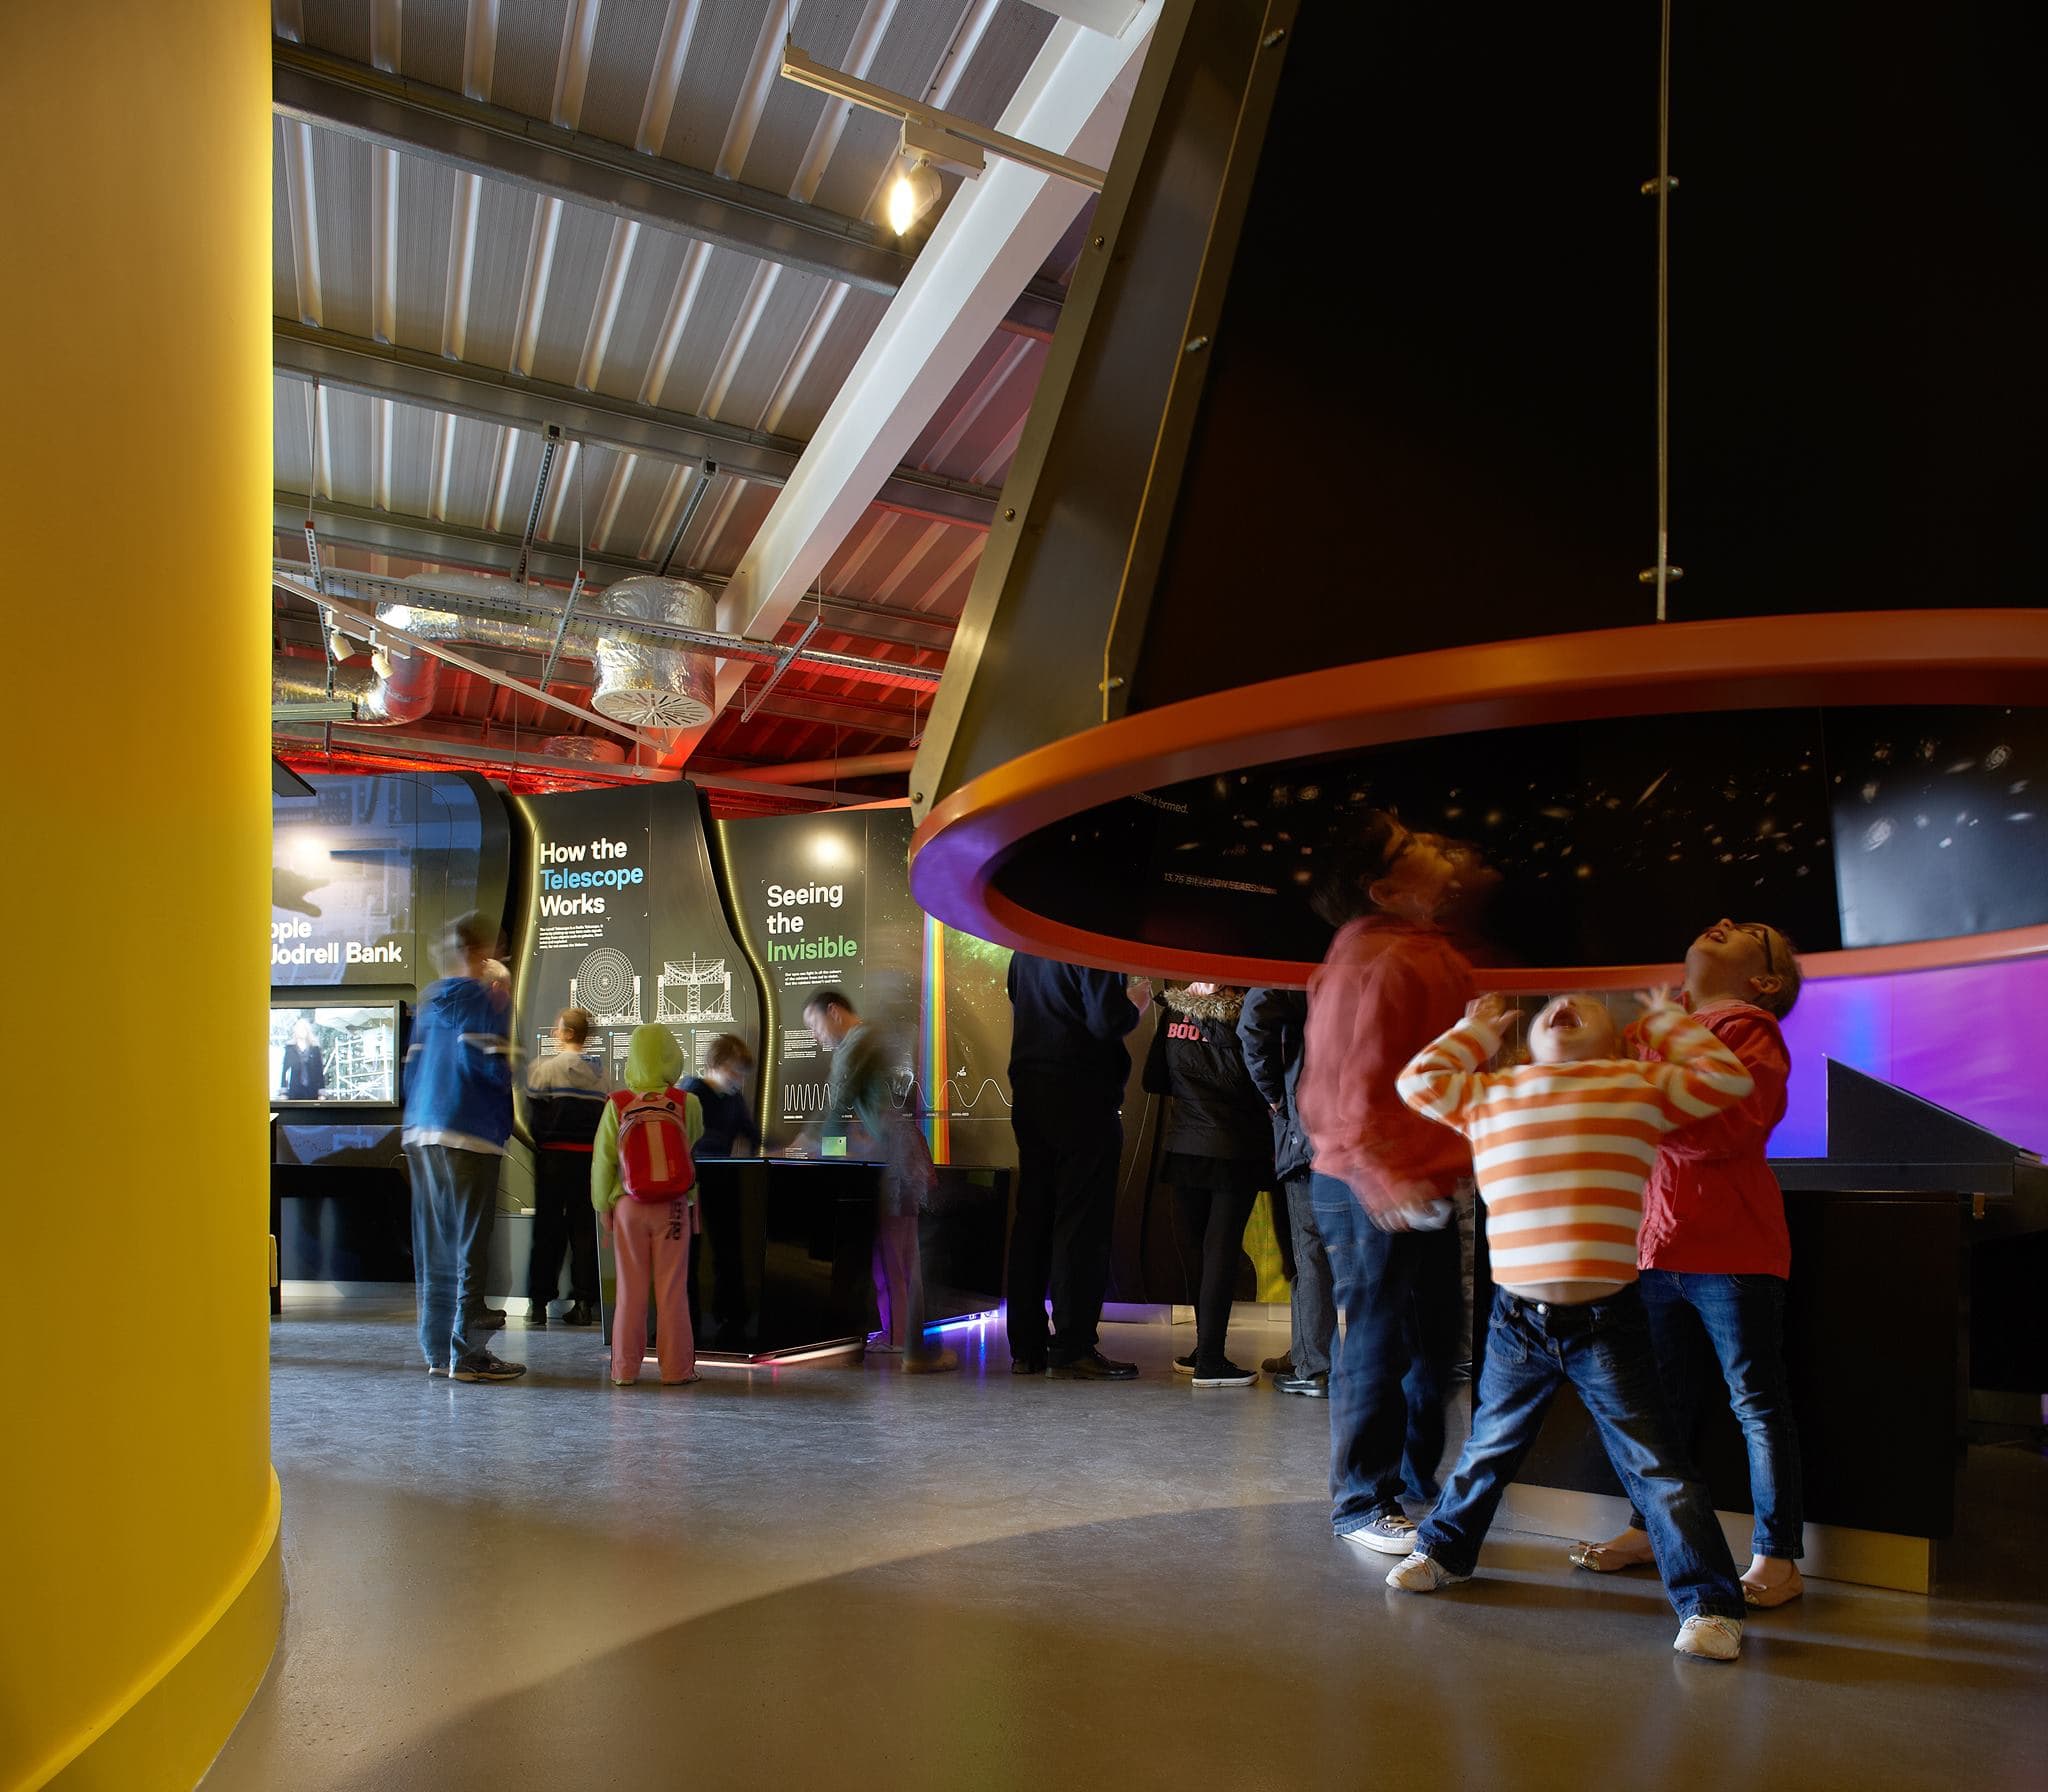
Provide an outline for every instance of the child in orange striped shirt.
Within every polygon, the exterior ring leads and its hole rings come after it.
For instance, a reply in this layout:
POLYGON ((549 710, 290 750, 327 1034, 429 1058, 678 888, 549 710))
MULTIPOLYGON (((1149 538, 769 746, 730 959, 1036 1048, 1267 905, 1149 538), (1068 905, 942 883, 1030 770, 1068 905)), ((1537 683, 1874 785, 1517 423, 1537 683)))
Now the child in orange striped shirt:
POLYGON ((1426 1593, 1470 1577, 1490 1523, 1560 1383, 1569 1379, 1595 1423, 1611 1463, 1645 1521, 1680 1628, 1674 1647, 1688 1656, 1731 1661, 1739 1654, 1744 1602, 1704 1484, 1688 1478, 1669 1432, 1635 1266, 1644 1187, 1662 1136, 1733 1106, 1751 1093, 1752 1079, 1739 1060, 1661 991, 1645 997, 1644 1037, 1667 1061, 1652 1064, 1629 1057, 1605 1005, 1587 996, 1560 996, 1547 1005, 1530 1028, 1530 1063, 1490 1074, 1481 1068, 1498 1049, 1510 1009, 1498 996, 1481 997, 1462 1022, 1414 1058, 1399 1081, 1407 1105, 1466 1135, 1472 1141, 1496 1290, 1469 1441, 1412 1554, 1387 1575, 1389 1586, 1426 1593))

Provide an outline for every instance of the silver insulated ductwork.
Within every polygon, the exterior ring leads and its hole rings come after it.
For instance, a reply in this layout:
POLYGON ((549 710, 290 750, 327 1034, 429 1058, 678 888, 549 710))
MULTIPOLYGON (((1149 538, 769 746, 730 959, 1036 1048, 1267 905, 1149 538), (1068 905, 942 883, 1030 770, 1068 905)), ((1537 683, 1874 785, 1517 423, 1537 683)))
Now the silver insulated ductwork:
POLYGON ((626 749, 618 740, 596 735, 562 734, 547 737, 543 744, 543 751, 550 756, 590 763, 619 764, 626 760, 626 749))
MULTIPOLYGON (((598 682, 591 704, 599 713, 631 725, 668 729, 696 727, 708 722, 714 714, 714 666, 711 654, 623 639, 604 632, 600 626, 595 644, 598 682)), ((666 623, 708 632, 716 627, 716 605, 709 590, 690 582, 650 576, 633 576, 608 587, 596 601, 596 611, 623 619, 666 623)))
MULTIPOLYGON (((713 715, 713 659, 709 651, 620 638, 605 631, 604 618, 673 625, 708 632, 715 628, 715 601, 705 587, 679 580, 637 575, 621 581, 579 605, 562 640, 563 651, 594 662, 598 676, 591 707, 613 720, 637 726, 680 728, 702 725, 713 715)), ((378 605, 377 618, 424 639, 470 643, 547 654, 554 644, 564 597, 559 593, 490 575, 444 572, 405 581, 423 588, 417 603, 378 605), (471 599, 478 608, 504 606, 508 613, 497 617, 433 608, 434 590, 471 599)))
POLYGON ((346 722, 363 726, 394 726, 418 720, 432 710, 437 689, 439 663, 423 651, 403 657, 395 650, 390 653, 388 677, 371 665, 338 664, 333 667, 331 693, 325 660, 280 656, 273 659, 272 714, 274 720, 346 722))

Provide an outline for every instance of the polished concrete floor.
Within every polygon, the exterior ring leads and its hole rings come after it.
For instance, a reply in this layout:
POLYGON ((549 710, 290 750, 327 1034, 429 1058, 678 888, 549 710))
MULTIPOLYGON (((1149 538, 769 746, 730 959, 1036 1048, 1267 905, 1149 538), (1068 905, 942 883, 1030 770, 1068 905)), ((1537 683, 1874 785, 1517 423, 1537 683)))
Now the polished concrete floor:
MULTIPOLYGON (((1330 1540, 1322 1498, 1327 1409, 1268 1389, 1195 1391, 1166 1366, 1186 1329, 1115 1327, 1110 1346, 1144 1364, 1138 1383, 1108 1386, 1012 1379, 999 1332, 968 1334, 966 1374, 918 1379, 874 1367, 712 1373, 691 1390, 609 1389, 591 1331, 507 1329, 498 1348, 534 1366, 522 1385, 473 1387, 425 1377, 412 1347, 408 1306, 302 1308, 274 1325, 274 1456, 283 1481, 289 1606, 273 1670, 206 1783, 209 1788, 917 1788, 1798 1787, 2043 1787, 2048 1776, 2048 1461, 2023 1445, 1972 1450, 1963 1488, 1968 1520, 1935 1599, 1814 1583, 1805 1601, 1752 1621, 1740 1665, 1687 1663, 1668 1649, 1675 1624, 1654 1580, 1575 1575, 1553 1541, 1497 1533, 1473 1584, 1426 1600, 1386 1591, 1383 1562, 1330 1540)), ((1240 1359, 1280 1347, 1285 1335, 1247 1326, 1232 1334, 1240 1359)))

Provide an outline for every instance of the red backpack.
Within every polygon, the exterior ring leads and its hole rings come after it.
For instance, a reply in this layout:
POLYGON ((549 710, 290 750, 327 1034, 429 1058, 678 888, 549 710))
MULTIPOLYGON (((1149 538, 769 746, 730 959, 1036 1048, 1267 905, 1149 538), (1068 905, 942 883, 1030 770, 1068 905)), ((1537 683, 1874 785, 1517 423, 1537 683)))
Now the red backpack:
POLYGON ((655 1204, 670 1202, 690 1193, 696 1177, 687 1133, 687 1094, 671 1089, 644 1093, 614 1091, 610 1098, 619 1111, 617 1142, 620 1179, 625 1194, 640 1203, 655 1204))

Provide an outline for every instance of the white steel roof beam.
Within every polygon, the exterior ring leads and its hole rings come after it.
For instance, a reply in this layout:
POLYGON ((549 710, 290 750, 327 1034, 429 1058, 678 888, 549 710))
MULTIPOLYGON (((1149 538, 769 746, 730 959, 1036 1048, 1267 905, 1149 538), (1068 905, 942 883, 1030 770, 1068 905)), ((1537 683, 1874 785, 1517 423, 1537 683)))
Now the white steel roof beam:
MULTIPOLYGON (((858 521, 1086 202, 1085 190, 1010 162, 994 161, 981 176, 962 184, 729 582, 720 607, 720 628, 756 639, 774 636, 858 521)), ((1109 162, 1162 0, 1149 0, 1133 29, 1117 39, 1065 22, 1057 25, 997 127, 1006 134, 1100 167, 1109 162)), ((744 680, 745 665, 729 662, 719 668, 718 702, 729 701, 744 680)), ((680 764, 707 730, 685 730, 665 758, 680 764)))

